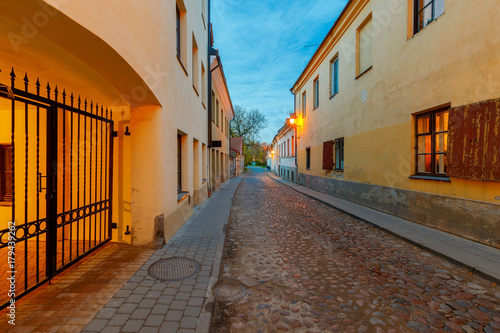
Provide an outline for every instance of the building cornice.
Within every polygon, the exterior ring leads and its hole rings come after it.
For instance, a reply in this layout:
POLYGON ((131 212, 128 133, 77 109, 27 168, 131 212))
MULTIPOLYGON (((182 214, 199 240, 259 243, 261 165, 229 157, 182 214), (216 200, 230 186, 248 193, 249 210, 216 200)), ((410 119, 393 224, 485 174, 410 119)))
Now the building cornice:
POLYGON ((295 95, 313 75, 331 51, 337 44, 351 26, 355 20, 366 6, 370 0, 349 0, 345 7, 320 45, 311 58, 301 74, 290 90, 295 95))

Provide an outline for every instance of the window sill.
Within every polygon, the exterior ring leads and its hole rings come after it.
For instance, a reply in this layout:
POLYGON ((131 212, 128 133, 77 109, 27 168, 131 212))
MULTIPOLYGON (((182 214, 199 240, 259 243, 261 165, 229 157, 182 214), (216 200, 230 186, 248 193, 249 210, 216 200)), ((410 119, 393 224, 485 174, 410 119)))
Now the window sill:
POLYGON ((445 176, 439 176, 421 175, 413 175, 408 178, 410 179, 415 179, 426 180, 439 181, 446 182, 450 183, 451 182, 449 177, 445 176))
POLYGON ((188 73, 184 65, 183 64, 182 60, 176 55, 176 57, 178 61, 186 75, 187 77, 188 75, 188 73))
POLYGON ((191 86, 193 87, 193 89, 198 97, 199 97, 199 94, 195 86, 196 85, 191 86))
POLYGON ((319 108, 319 105, 315 107, 314 106, 313 111, 314 111, 319 108))
POLYGON ((184 200, 184 199, 190 195, 189 192, 180 192, 179 194, 178 192, 177 199, 178 204, 179 202, 184 200))
POLYGON ((12 207, 12 202, 6 201, 2 202, 0 202, 0 207, 12 207))
POLYGON ((333 169, 333 171, 338 172, 344 172, 344 169, 333 169))
POLYGON ((338 95, 339 92, 337 91, 336 93, 330 96, 330 101, 332 99, 337 95, 338 95))
POLYGON ((355 79, 356 80, 372 69, 372 66, 370 66, 370 67, 358 75, 355 79))
POLYGON ((207 183, 207 179, 203 179, 202 181, 202 185, 203 184, 207 183))
POLYGON ((201 102, 202 105, 205 110, 206 108, 206 106, 204 102, 201 102))

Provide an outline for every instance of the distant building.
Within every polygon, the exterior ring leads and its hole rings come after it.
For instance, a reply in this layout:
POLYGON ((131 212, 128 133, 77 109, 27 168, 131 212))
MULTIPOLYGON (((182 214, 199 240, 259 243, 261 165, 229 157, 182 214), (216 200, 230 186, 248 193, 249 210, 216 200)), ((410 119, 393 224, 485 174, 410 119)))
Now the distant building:
POLYGON ((295 112, 298 124, 298 183, 324 192, 416 222, 496 247, 500 247, 500 85, 495 82, 500 75, 500 29, 491 29, 497 25, 500 2, 491 0, 482 2, 433 0, 421 1, 350 0, 291 89, 295 97, 295 112))
POLYGON ((274 151, 274 156, 271 167, 274 173, 282 178, 292 182, 297 182, 297 175, 296 134, 295 127, 290 124, 289 119, 287 119, 283 127, 282 126, 273 140, 272 147, 274 151))
POLYGON ((231 174, 231 178, 239 175, 244 172, 244 162, 243 141, 243 137, 235 137, 237 138, 230 137, 231 152, 230 169, 231 174))
POLYGON ((234 116, 234 112, 232 102, 229 93, 221 59, 218 50, 211 48, 211 64, 210 69, 212 78, 211 107, 211 128, 210 167, 210 188, 211 192, 215 191, 225 182, 230 179, 230 142, 230 131, 229 124, 234 116))

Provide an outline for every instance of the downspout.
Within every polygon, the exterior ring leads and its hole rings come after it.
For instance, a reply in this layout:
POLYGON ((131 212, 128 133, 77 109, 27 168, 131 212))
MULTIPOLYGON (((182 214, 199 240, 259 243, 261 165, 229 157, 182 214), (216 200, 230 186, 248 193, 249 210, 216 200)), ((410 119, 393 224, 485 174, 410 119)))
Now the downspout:
POLYGON ((211 122, 212 114, 212 81, 210 68, 211 64, 210 60, 211 58, 211 4, 210 6, 211 1, 207 0, 208 4, 207 5, 207 38, 207 68, 209 69, 207 77, 207 90, 208 88, 207 97, 208 118, 207 125, 208 130, 207 157, 207 168, 208 168, 207 172, 208 192, 211 193, 212 186, 211 179, 211 159, 212 137, 212 126, 211 122))
MULTIPOLYGON (((295 146, 295 152, 294 150, 295 156, 295 164, 297 168, 297 177, 298 175, 298 155, 297 151, 298 133, 298 126, 299 125, 295 124, 295 138, 294 142, 295 146)), ((294 112, 296 120, 298 117, 297 115, 296 94, 292 94, 294 95, 294 112)))

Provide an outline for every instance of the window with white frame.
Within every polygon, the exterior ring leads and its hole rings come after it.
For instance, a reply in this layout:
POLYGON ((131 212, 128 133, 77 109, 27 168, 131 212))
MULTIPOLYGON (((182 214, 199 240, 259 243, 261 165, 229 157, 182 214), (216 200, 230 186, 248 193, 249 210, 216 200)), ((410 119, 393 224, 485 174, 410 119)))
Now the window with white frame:
POLYGON ((314 109, 318 108, 319 106, 319 77, 318 77, 314 80, 313 84, 314 102, 314 109))
POLYGON ((339 83, 338 79, 339 71, 339 59, 337 54, 332 60, 330 64, 330 68, 331 78, 330 82, 331 96, 333 96, 338 93, 339 89, 339 83))
POLYGON ((445 0, 414 0, 414 33, 417 33, 424 28, 430 23, 440 16, 444 13, 444 4, 445 0))

